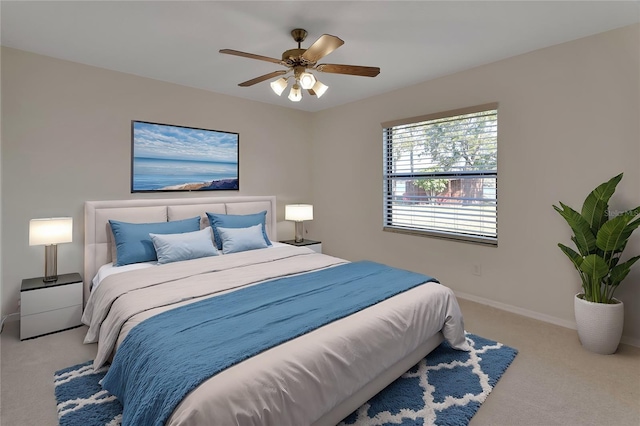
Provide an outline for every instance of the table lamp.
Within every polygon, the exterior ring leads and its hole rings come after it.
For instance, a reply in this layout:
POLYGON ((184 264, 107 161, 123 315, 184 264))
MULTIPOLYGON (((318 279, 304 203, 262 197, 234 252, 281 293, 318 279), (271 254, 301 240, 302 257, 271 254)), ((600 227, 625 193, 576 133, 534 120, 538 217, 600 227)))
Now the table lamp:
POLYGON ((308 204, 291 204, 285 206, 285 220, 295 221, 295 242, 298 243, 303 242, 304 228, 303 221, 308 220, 313 220, 313 206, 308 204))
POLYGON ((45 270, 43 282, 53 282, 57 280, 57 244, 72 242, 72 217, 62 217, 60 218, 50 218, 34 219, 30 220, 29 229, 29 246, 40 245, 45 245, 45 270))

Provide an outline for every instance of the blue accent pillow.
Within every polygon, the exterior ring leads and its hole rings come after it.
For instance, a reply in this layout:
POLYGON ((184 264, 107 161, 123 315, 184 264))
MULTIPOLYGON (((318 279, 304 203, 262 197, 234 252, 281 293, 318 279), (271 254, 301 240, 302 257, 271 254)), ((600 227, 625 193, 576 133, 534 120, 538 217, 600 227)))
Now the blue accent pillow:
POLYGON ((214 234, 214 238, 216 245, 219 250, 223 248, 221 238, 218 231, 219 227, 228 228, 246 228, 260 224, 262 227, 262 232, 265 242, 268 246, 272 245, 266 233, 265 225, 266 221, 266 215, 267 211, 266 210, 259 213, 244 215, 230 215, 206 212, 214 234))
POLYGON ((191 232, 176 234, 158 234, 150 233, 149 235, 153 243, 158 259, 158 263, 162 264, 219 255, 218 250, 214 247, 212 229, 210 226, 202 230, 191 232))
POLYGON ((114 266, 120 266, 137 263, 157 260, 156 252, 150 237, 149 233, 162 234, 172 234, 190 232, 196 231, 200 229, 200 217, 193 218, 175 221, 151 223, 130 223, 113 220, 109 220, 116 246, 116 258, 114 262, 114 266))
POLYGON ((223 254, 234 253, 268 247, 264 239, 262 231, 262 227, 259 223, 258 225, 242 228, 225 228, 219 227, 218 229, 222 242, 223 247, 222 250, 223 254))

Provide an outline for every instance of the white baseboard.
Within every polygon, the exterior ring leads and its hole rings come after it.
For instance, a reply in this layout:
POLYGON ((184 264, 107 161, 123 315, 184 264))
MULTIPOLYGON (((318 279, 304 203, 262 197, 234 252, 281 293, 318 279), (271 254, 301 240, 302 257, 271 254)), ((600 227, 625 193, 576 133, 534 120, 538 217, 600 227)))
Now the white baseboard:
POLYGON ((636 347, 640 347, 640 339, 637 339, 626 336, 622 336, 621 341, 621 343, 636 347))
MULTIPOLYGON (((473 295, 462 292, 454 291, 456 297, 492 307, 509 312, 556 325, 575 330, 578 328, 575 321, 566 320, 533 311, 519 307, 495 301, 478 296, 473 295)), ((621 343, 637 347, 640 347, 640 339, 633 338, 628 336, 622 336, 621 343)))

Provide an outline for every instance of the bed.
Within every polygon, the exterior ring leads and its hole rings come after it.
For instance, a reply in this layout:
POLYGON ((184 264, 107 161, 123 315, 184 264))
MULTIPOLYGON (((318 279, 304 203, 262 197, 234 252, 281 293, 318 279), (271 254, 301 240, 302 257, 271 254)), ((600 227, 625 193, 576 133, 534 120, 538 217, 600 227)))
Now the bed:
MULTIPOLYGON (((85 203, 84 322, 90 326, 84 343, 98 342, 98 353, 93 366, 99 367, 129 351, 127 344, 138 330, 154 320, 207 303, 213 303, 267 289, 267 285, 325 274, 341 275, 359 265, 305 248, 277 243, 276 200, 273 196, 89 201, 85 203), (225 215, 251 215, 264 212, 263 232, 272 243, 269 247, 158 265, 134 265, 124 272, 109 266, 116 254, 109 220, 131 223, 174 222, 197 217, 202 231, 210 225, 206 212, 225 215)), ((378 302, 276 345, 221 370, 188 392, 171 411, 165 424, 176 425, 335 425, 416 363, 446 339, 456 348, 466 350, 462 316, 452 291, 436 282, 415 286, 378 302)), ((130 379, 129 387, 141 380, 130 379)))

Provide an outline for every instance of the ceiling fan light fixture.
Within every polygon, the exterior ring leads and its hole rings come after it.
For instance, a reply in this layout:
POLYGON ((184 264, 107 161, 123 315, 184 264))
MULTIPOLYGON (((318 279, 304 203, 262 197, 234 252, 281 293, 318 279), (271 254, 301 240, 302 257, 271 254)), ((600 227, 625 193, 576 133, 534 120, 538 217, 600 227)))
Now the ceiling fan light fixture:
POLYGON ((288 99, 292 101, 293 102, 299 102, 302 98, 302 92, 300 87, 298 83, 296 82, 292 87, 288 96, 288 99))
POLYGON ((312 89, 317 97, 318 98, 319 98, 327 91, 328 87, 319 81, 317 79, 312 89))
POLYGON ((307 90, 308 89, 312 89, 317 80, 316 79, 313 74, 310 73, 305 71, 306 72, 301 73, 299 79, 300 85, 303 89, 307 90))
POLYGON ((281 95, 286 88, 288 84, 288 80, 286 78, 282 77, 270 83, 272 89, 278 96, 282 96, 281 95))

